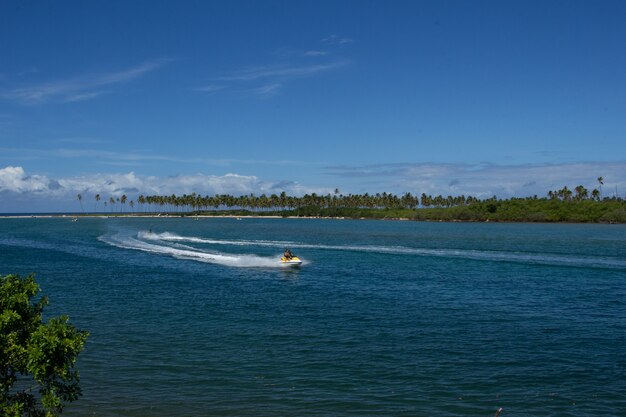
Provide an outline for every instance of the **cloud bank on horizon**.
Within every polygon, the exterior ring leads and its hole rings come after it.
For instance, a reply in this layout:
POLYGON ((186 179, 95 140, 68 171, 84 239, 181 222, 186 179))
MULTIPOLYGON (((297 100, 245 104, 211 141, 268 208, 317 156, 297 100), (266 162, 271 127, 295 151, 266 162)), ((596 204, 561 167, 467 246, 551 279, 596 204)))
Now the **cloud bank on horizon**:
MULTIPOLYGON (((597 179, 601 175, 604 179, 604 196, 624 196, 626 189, 626 162, 609 164, 579 163, 555 165, 519 165, 515 166, 451 164, 403 164, 373 165, 354 167, 328 167, 326 174, 337 178, 336 184, 353 177, 373 179, 370 190, 353 191, 339 187, 342 194, 388 192, 438 195, 461 195, 488 198, 494 196, 505 198, 517 196, 534 196, 545 197, 548 191, 559 189, 566 185, 572 189, 579 184, 591 189, 599 187, 597 179)), ((21 166, 8 166, 0 169, 0 212, 76 211, 76 194, 81 194, 89 202, 98 193, 104 200, 125 195, 132 200, 141 195, 181 195, 194 193, 204 195, 228 194, 236 196, 251 194, 279 194, 284 191, 289 195, 300 196, 308 193, 327 194, 335 191, 332 187, 304 185, 289 179, 270 181, 253 176, 229 174, 219 176, 202 174, 168 176, 164 177, 138 175, 134 173, 100 174, 54 178, 44 175, 27 173, 21 166)))
POLYGON ((286 192, 291 195, 303 195, 311 192, 326 193, 331 191, 326 188, 307 188, 293 181, 270 182, 261 180, 257 177, 234 174, 228 174, 220 176, 200 174, 171 176, 163 177, 138 175, 133 172, 117 174, 93 174, 81 176, 56 178, 36 174, 30 175, 20 166, 9 166, 0 169, 0 213, 23 212, 75 211, 77 195, 80 194, 90 201, 97 193, 104 199, 126 195, 131 199, 135 199, 140 195, 180 195, 196 193, 212 195, 219 194, 242 195, 254 193, 258 195, 286 192))

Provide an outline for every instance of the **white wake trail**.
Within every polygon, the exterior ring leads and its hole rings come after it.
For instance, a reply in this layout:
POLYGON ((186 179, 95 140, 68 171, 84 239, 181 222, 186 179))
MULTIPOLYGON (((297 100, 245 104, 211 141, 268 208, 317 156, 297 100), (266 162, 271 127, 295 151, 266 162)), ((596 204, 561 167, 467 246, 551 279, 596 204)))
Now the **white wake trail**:
POLYGON ((495 261, 562 266, 607 268, 614 269, 626 269, 626 260, 607 257, 532 253, 522 252, 457 249, 414 248, 402 246, 350 245, 335 245, 313 244, 299 242, 256 240, 227 240, 182 236, 167 232, 161 233, 139 232, 138 237, 148 240, 166 242, 184 242, 217 245, 277 247, 288 247, 302 249, 315 249, 339 251, 349 251, 420 256, 455 258, 488 261, 495 261))
MULTIPOLYGON (((248 254, 236 255, 215 253, 189 247, 176 247, 160 245, 143 241, 134 237, 121 234, 111 234, 100 237, 100 240, 106 243, 120 248, 127 249, 137 250, 145 252, 171 256, 175 258, 193 260, 208 263, 217 264, 234 267, 256 267, 279 268, 284 267, 276 257, 264 257, 248 254)), ((142 237, 143 232, 137 235, 142 237)))
POLYGON ((146 240, 157 241, 180 242, 199 243, 221 245, 246 246, 255 246, 278 247, 288 246, 301 247, 317 247, 314 245, 304 245, 293 242, 283 241, 246 240, 229 240, 182 236, 167 232, 157 233, 146 231, 142 231, 138 233, 138 238, 146 240))

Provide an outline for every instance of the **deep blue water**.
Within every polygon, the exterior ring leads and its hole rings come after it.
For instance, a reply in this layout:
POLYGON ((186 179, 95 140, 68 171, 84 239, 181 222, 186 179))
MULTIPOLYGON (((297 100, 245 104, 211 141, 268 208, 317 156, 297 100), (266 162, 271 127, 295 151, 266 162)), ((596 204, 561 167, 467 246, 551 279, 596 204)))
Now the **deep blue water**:
POLYGON ((73 324, 92 333, 78 364, 84 396, 65 410, 67 416, 491 416, 502 406, 502 416, 626 416, 626 227, 622 225, 471 224, 297 219, 78 219, 23 219, 0 219, 0 274, 35 272, 44 292, 51 299, 46 315, 68 314, 73 324), (276 261, 286 246, 306 261, 300 269, 279 268, 276 261))

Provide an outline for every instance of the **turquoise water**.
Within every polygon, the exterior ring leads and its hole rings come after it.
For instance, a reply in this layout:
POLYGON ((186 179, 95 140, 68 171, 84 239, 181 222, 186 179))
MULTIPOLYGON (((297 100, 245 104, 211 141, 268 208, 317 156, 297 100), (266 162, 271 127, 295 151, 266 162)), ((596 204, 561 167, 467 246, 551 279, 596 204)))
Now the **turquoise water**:
POLYGON ((626 226, 617 225, 478 224, 292 219, 78 219, 0 219, 0 273, 36 273, 44 292, 51 300, 47 315, 69 314, 75 325, 92 333, 79 362, 84 396, 65 410, 66 416, 493 416, 498 407, 505 407, 501 416, 626 416, 626 226), (306 262, 300 269, 281 268, 276 261, 287 245, 306 262))

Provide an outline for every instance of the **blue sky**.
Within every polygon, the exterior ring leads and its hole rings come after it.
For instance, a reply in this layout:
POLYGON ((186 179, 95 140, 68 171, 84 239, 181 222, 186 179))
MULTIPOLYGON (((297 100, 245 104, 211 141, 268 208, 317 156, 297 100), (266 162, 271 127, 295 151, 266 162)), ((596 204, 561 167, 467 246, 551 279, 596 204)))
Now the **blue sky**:
POLYGON ((110 196, 162 193, 326 193, 337 188, 343 193, 403 192, 506 197, 539 194, 567 185, 595 188, 597 176, 605 177, 605 189, 626 193, 626 24, 626 3, 619 1, 587 2, 565 1, 408 1, 404 2, 332 1, 169 1, 44 2, 6 0, 0 3, 0 212, 75 210, 77 192, 91 199, 94 193, 110 196))

